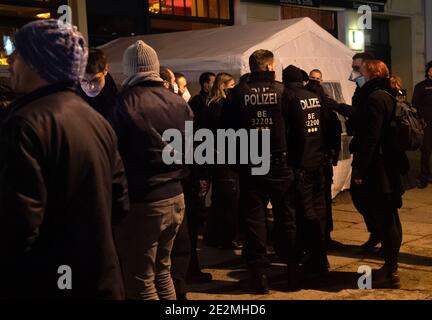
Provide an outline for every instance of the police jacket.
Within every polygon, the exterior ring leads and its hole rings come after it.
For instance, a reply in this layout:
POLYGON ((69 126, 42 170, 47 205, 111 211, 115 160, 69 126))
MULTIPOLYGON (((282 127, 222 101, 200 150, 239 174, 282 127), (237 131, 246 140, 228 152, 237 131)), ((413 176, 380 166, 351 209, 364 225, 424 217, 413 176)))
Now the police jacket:
POLYGON ((417 84, 415 88, 412 102, 414 107, 418 109, 421 113, 425 120, 428 125, 432 125, 432 79, 427 79, 417 84))
POLYGON ((288 157, 293 166, 298 169, 314 170, 320 167, 324 164, 325 146, 322 102, 318 95, 305 89, 301 83, 292 83, 287 85, 285 95, 285 99, 288 106, 289 122, 287 134, 288 136, 288 157))
POLYGON ((257 72, 251 74, 248 80, 241 83, 232 90, 222 110, 222 122, 225 128, 242 129, 250 130, 255 129, 261 130, 266 129, 270 130, 270 151, 273 157, 286 153, 287 149, 286 144, 286 137, 285 133, 286 129, 285 123, 286 111, 283 104, 283 97, 284 87, 282 83, 275 80, 275 72, 257 72))
POLYGON ((325 151, 328 158, 332 162, 335 167, 338 161, 342 145, 342 141, 341 137, 342 133, 342 126, 338 116, 332 108, 332 104, 336 104, 338 103, 326 95, 324 89, 318 81, 311 80, 306 87, 306 89, 316 94, 320 97, 322 103, 323 119, 323 125, 325 140, 325 151))
POLYGON ((41 299, 123 299, 124 295, 122 276, 112 234, 112 219, 120 219, 127 214, 129 204, 126 179, 123 164, 117 150, 117 139, 110 125, 78 96, 67 83, 44 87, 19 99, 10 106, 10 111, 0 127, 0 298, 41 299), (57 272, 61 266, 69 266, 72 272, 72 290, 59 290, 58 281, 61 275, 57 272))
POLYGON ((131 203, 141 203, 156 202, 177 196, 183 193, 181 181, 188 172, 183 165, 166 165, 163 161, 163 152, 167 145, 162 138, 165 131, 171 129, 176 129, 180 131, 184 139, 186 121, 193 121, 193 114, 187 103, 178 95, 171 92, 164 87, 162 82, 144 81, 132 86, 126 87, 120 94, 112 122, 113 126, 117 133, 119 141, 119 149, 123 159, 128 179, 131 203))

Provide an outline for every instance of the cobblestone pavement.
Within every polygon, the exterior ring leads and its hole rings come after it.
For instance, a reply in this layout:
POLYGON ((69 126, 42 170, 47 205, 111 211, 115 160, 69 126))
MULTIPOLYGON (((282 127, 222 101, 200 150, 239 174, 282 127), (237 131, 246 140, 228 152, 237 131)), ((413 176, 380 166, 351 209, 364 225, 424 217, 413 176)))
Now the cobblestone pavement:
POLYGON ((202 285, 195 285, 190 287, 189 299, 194 300, 332 300, 371 299, 375 300, 386 299, 425 299, 432 300, 432 186, 424 190, 411 190, 404 196, 405 204, 400 213, 404 231, 404 238, 400 256, 400 273, 402 280, 402 290, 358 290, 357 283, 360 276, 357 272, 360 266, 365 265, 375 268, 382 266, 383 261, 379 254, 373 254, 366 256, 358 247, 367 240, 368 236, 363 220, 352 205, 349 193, 345 193, 338 197, 334 204, 334 210, 335 230, 332 237, 345 245, 343 249, 329 253, 331 268, 330 274, 322 278, 307 280, 306 289, 293 293, 283 292, 283 283, 284 267, 276 262, 269 271, 271 286, 271 294, 267 296, 255 296, 247 294, 238 284, 239 280, 246 279, 247 275, 239 252, 233 252, 203 247, 200 252, 200 258, 206 272, 211 272, 214 278, 213 283, 202 285))

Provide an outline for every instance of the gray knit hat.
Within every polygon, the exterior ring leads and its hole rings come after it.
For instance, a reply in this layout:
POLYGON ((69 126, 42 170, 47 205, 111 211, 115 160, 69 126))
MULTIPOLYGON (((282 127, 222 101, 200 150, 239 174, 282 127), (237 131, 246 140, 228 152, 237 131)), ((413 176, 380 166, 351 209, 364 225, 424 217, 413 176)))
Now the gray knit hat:
POLYGON ((49 19, 35 21, 28 24, 21 28, 15 35, 15 44, 17 51, 23 58, 41 77, 50 83, 69 81, 79 82, 85 74, 88 56, 88 49, 85 41, 81 33, 73 26, 64 24, 60 25, 59 20, 49 19))
POLYGON ((159 75, 160 69, 160 65, 158 57, 156 52, 153 48, 149 46, 143 41, 139 40, 134 44, 127 48, 123 56, 123 73, 129 77, 134 75, 138 73, 145 73, 159 75))

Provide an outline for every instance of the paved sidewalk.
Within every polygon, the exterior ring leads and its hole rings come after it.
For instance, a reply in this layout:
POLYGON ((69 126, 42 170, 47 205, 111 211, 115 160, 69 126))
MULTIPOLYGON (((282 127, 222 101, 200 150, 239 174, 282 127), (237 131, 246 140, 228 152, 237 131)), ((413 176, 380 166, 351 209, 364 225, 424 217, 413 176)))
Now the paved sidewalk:
POLYGON ((405 196, 405 206, 400 212, 404 230, 404 238, 400 258, 400 273, 402 280, 402 290, 357 290, 357 283, 359 276, 357 272, 359 267, 363 265, 379 268, 383 264, 383 260, 377 255, 366 256, 359 250, 359 246, 367 240, 368 236, 363 220, 352 205, 349 193, 344 193, 335 200, 334 209, 335 230, 333 234, 334 239, 343 243, 347 247, 337 252, 330 252, 331 273, 323 278, 307 282, 307 289, 294 293, 283 292, 283 277, 284 269, 282 265, 274 264, 269 271, 271 284, 271 294, 267 296, 254 296, 246 294, 237 284, 239 280, 248 278, 239 252, 229 252, 215 249, 203 248, 200 253, 202 263, 205 267, 205 271, 213 274, 214 280, 211 284, 191 286, 191 292, 188 299, 196 300, 327 300, 371 299, 375 300, 386 299, 425 299, 432 300, 432 186, 425 190, 411 190, 405 196))

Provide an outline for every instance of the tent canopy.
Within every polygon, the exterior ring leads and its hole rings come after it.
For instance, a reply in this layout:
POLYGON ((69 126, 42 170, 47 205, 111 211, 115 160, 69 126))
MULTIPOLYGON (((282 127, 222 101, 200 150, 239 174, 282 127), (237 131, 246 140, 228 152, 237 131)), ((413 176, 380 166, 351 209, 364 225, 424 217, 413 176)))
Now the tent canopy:
POLYGON ((353 52, 342 43, 309 18, 296 19, 255 23, 245 25, 201 30, 120 38, 100 47, 106 53, 112 74, 117 80, 122 80, 122 56, 127 47, 139 40, 143 40, 157 51, 162 65, 170 67, 174 71, 184 73, 188 79, 190 83, 197 83, 201 73, 211 71, 216 73, 225 72, 238 76, 249 72, 249 56, 258 49, 266 49, 275 53, 278 67, 278 79, 281 80, 281 70, 292 63, 308 72, 318 67, 323 73, 325 81, 341 83, 344 99, 349 103, 356 86, 348 80, 351 70, 353 52))
MULTIPOLYGON (((197 92, 199 76, 204 72, 209 71, 217 73, 222 72, 228 72, 238 77, 249 72, 249 56, 258 49, 266 49, 275 53, 278 70, 278 79, 281 80, 283 68, 293 64, 309 72, 314 69, 321 69, 326 82, 340 83, 344 100, 350 104, 356 85, 348 80, 351 69, 353 52, 342 43, 309 18, 296 19, 259 23, 254 23, 246 25, 193 31, 120 38, 101 47, 107 56, 111 72, 115 79, 120 81, 125 78, 122 74, 122 57, 125 50, 138 40, 142 40, 154 48, 158 54, 161 64, 186 75, 192 93, 197 92)), ((335 172, 333 191, 334 196, 342 190, 349 188, 351 168, 351 158, 342 160, 335 172)))

